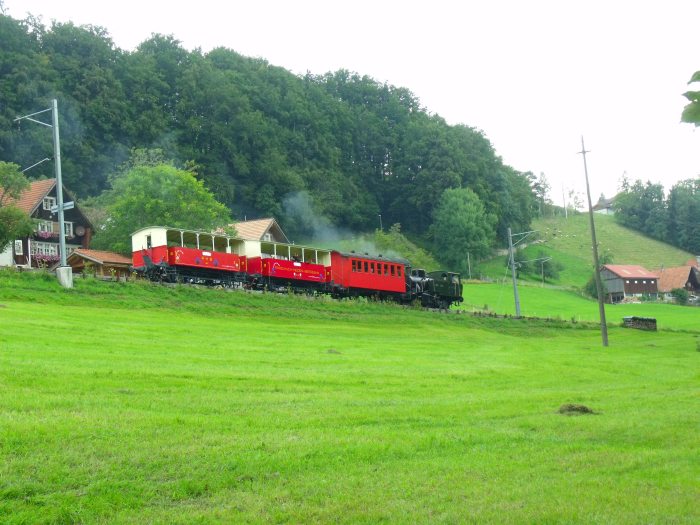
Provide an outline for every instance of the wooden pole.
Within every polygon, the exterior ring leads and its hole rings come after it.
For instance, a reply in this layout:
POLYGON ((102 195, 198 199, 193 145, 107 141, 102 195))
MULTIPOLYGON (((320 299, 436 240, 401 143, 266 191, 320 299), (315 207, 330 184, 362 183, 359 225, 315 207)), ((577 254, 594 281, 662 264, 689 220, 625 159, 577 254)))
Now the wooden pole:
POLYGON ((587 170, 586 155, 587 151, 585 149, 583 136, 581 137, 582 149, 581 153, 583 156, 586 185, 589 210, 589 214, 592 242, 595 280, 598 298, 599 310, 601 329, 602 343, 604 347, 608 347, 608 337, 605 313, 605 306, 601 280, 597 244, 594 221, 594 214, 592 206, 590 190, 587 170))

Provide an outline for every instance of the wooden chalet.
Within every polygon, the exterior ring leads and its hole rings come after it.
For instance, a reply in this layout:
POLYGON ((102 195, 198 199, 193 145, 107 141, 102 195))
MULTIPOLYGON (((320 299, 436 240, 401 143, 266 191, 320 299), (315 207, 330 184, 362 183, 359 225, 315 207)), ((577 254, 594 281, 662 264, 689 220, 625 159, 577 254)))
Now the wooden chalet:
POLYGON ((91 275, 102 279, 125 280, 130 276, 132 263, 131 259, 120 254, 108 251, 94 250, 80 248, 73 251, 67 258, 67 264, 71 266, 74 274, 91 275))
POLYGON ((617 303, 622 301, 626 298, 648 296, 655 299, 658 295, 658 275, 640 266, 634 265, 615 265, 609 264, 602 267, 600 272, 602 282, 606 290, 606 301, 612 303, 617 303))
MULTIPOLYGON (((57 204, 56 187, 56 179, 33 181, 17 200, 8 201, 7 205, 14 205, 29 215, 37 223, 33 235, 13 241, 0 256, 0 266, 41 267, 50 267, 60 260, 59 225, 57 213, 52 213, 51 208, 57 204)), ((92 225, 76 204, 72 209, 64 210, 65 243, 68 254, 76 249, 89 247, 93 229, 92 225)), ((64 185, 63 192, 64 203, 74 200, 64 185)))
POLYGON ((700 269, 696 260, 690 260, 688 264, 680 267, 662 268, 659 272, 659 277, 658 290, 665 300, 673 300, 671 292, 675 289, 683 289, 694 295, 700 295, 700 269))
POLYGON ((262 219, 238 222, 228 225, 235 228, 237 233, 236 237, 244 240, 272 242, 290 244, 289 240, 277 222, 274 218, 266 218, 262 219))

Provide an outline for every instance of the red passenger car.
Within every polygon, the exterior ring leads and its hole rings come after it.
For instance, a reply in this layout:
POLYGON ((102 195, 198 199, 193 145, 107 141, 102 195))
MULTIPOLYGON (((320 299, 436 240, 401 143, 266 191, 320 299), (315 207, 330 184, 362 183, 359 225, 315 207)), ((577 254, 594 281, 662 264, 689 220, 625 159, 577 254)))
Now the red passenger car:
POLYGON ((407 260, 362 254, 333 251, 331 255, 331 286, 334 294, 340 296, 368 296, 373 295, 383 297, 408 298, 410 294, 407 288, 407 280, 406 271, 408 264, 407 260))
POLYGON ((132 234, 132 260, 135 268, 143 268, 151 264, 170 269, 164 275, 175 276, 179 279, 227 281, 238 280, 246 270, 246 257, 240 254, 243 245, 242 241, 228 236, 206 232, 160 227, 146 227, 132 234))
POLYGON ((247 272, 256 287, 281 288, 311 289, 323 291, 330 278, 330 252, 326 250, 270 241, 246 241, 244 250, 247 256, 247 272))

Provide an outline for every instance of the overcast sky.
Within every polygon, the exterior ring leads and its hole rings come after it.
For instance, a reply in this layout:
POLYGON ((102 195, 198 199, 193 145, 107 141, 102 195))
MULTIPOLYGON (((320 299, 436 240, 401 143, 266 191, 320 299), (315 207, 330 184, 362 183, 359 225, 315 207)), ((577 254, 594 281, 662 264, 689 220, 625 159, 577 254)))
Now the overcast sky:
POLYGON ((260 57, 300 75, 346 69, 411 90, 429 112, 439 114, 451 124, 463 124, 483 130, 504 162, 519 170, 545 174, 552 186, 552 199, 562 202, 562 188, 585 192, 580 137, 585 138, 592 197, 614 195, 624 172, 629 178, 662 183, 667 190, 678 180, 698 177, 700 173, 700 131, 679 122, 689 78, 700 66, 697 26, 700 19, 700 0, 619 0, 575 2, 560 0, 401 1, 263 0, 245 2, 200 0, 193 2, 151 0, 110 2, 69 0, 4 0, 7 15, 23 19, 27 12, 41 16, 47 25, 53 20, 106 27, 117 46, 130 51, 153 33, 172 34, 188 49, 226 47, 247 56, 260 57))

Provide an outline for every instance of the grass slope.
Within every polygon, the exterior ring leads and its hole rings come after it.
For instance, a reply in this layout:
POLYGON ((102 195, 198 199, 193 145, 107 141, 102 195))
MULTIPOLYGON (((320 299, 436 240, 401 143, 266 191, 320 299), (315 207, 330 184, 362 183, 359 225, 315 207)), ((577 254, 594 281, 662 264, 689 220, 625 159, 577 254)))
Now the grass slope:
POLYGON ((334 302, 302 298, 77 280, 75 290, 64 290, 44 277, 0 273, 0 513, 3 523, 328 523, 556 523, 695 523, 699 521, 697 473, 698 379, 697 334, 664 331, 652 333, 612 328, 610 349, 600 349, 598 332, 585 326, 445 315, 361 302, 334 302), (595 416, 564 416, 556 412, 561 403, 583 403, 597 411, 595 416))
MULTIPOLYGON (((567 217, 555 217, 533 221, 533 229, 538 231, 545 242, 529 246, 526 251, 529 258, 536 258, 538 253, 542 251, 563 265, 563 269, 555 284, 578 287, 582 287, 592 274, 591 236, 588 214, 578 214, 567 217)), ((689 260, 693 258, 693 254, 649 238, 635 231, 620 226, 612 216, 595 214, 596 233, 600 255, 607 253, 612 254, 614 264, 625 264, 640 265, 650 270, 683 265, 689 260)), ((480 264, 480 272, 493 279, 507 278, 506 257, 502 256, 480 264)))
MULTIPOLYGON (((599 253, 611 253, 616 264, 627 264, 640 265, 650 269, 683 265, 694 256, 690 253, 653 239, 618 224, 613 216, 595 214, 596 237, 599 244, 599 253)), ((586 260, 591 260, 591 240, 588 214, 577 214, 565 219, 560 217, 538 220, 533 223, 533 227, 542 232, 545 238, 552 248, 586 260)))

